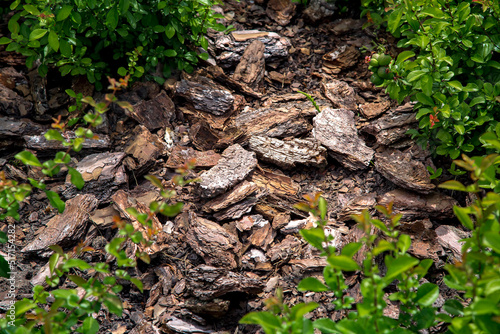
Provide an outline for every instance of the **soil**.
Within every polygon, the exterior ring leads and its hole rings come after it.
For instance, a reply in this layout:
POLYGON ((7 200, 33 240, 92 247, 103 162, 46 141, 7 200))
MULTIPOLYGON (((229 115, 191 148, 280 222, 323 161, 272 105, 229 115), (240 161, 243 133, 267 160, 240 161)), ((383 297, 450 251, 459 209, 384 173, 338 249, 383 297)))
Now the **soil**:
MULTIPOLYGON (((333 311, 332 293, 310 294, 297 291, 296 286, 302 277, 320 276, 323 265, 316 251, 302 241, 290 223, 308 219, 307 215, 293 208, 307 194, 320 192, 329 204, 328 217, 332 229, 338 230, 340 246, 355 238, 354 222, 348 216, 364 208, 371 209, 390 192, 400 189, 405 183, 387 176, 373 161, 359 169, 347 167, 339 157, 345 154, 323 144, 326 149, 318 150, 317 159, 326 159, 324 164, 313 165, 276 163, 257 154, 257 166, 248 161, 250 173, 242 172, 242 177, 222 190, 190 185, 178 191, 178 200, 185 202, 183 213, 174 219, 159 217, 159 224, 173 228, 149 266, 142 262, 130 272, 143 280, 146 292, 142 293, 125 282, 121 297, 124 302, 124 316, 119 318, 103 310, 96 315, 102 326, 100 333, 244 332, 255 333, 258 327, 238 325, 239 319, 248 312, 263 309, 264 301, 272 296, 276 287, 282 286, 287 304, 316 301, 321 305, 311 316, 338 319, 343 315, 333 311), (203 240, 205 226, 231 246, 222 250, 203 240), (231 203, 232 188, 242 180, 257 184, 231 203), (216 203, 209 201, 229 193, 229 211, 209 212, 216 203), (246 229, 240 226, 260 219, 268 221, 265 231, 252 225, 246 229), (209 281, 210 275, 219 275, 219 281, 209 281), (229 273, 235 276, 229 288, 229 273), (254 256, 266 258, 258 262, 254 256)), ((156 96, 162 90, 175 106, 164 120, 167 126, 157 127, 115 107, 107 113, 107 124, 96 132, 109 137, 110 145, 86 148, 73 156, 78 163, 91 154, 107 152, 128 152, 123 164, 128 181, 119 183, 115 178, 104 185, 97 183, 88 193, 99 193, 99 187, 109 187, 110 196, 101 195, 96 209, 116 208, 116 193, 121 190, 134 199, 158 194, 143 176, 152 173, 168 183, 175 174, 175 166, 166 136, 171 132, 174 145, 198 152, 198 161, 207 161, 192 172, 192 176, 200 176, 227 156, 228 165, 236 169, 226 149, 236 144, 248 151, 251 125, 242 136, 232 124, 244 111, 262 108, 296 108, 300 110, 289 133, 274 136, 267 131, 253 134, 276 138, 285 143, 313 137, 314 118, 317 114, 311 103, 296 91, 309 93, 324 113, 329 108, 342 108, 348 97, 334 103, 323 85, 338 79, 355 91, 353 118, 360 139, 375 156, 391 147, 420 166, 444 167, 445 173, 437 180, 429 180, 426 189, 433 189, 431 193, 409 191, 423 201, 422 207, 400 206, 399 210, 405 215, 404 224, 413 239, 423 241, 413 254, 420 258, 432 258, 436 263, 428 278, 442 286, 443 264, 452 257, 452 252, 440 244, 434 230, 441 225, 458 225, 449 211, 453 203, 436 211, 427 207, 431 194, 450 195, 433 187, 450 177, 446 172, 449 161, 437 160, 403 135, 394 143, 382 144, 377 131, 362 131, 368 125, 374 125, 399 107, 382 90, 369 82, 370 73, 364 60, 379 45, 385 45, 389 53, 396 54, 391 38, 375 28, 362 28, 364 21, 349 17, 360 17, 354 4, 343 13, 311 23, 300 5, 287 25, 277 24, 266 11, 267 2, 242 0, 228 1, 222 6, 226 24, 232 24, 236 30, 256 30, 276 33, 289 39, 288 56, 266 62, 262 83, 246 85, 248 93, 218 82, 217 90, 229 89, 235 97, 229 117, 209 115, 193 108, 192 93, 178 93, 176 83, 198 79, 179 72, 161 87, 153 82, 135 84, 121 98, 137 105, 142 100, 149 104, 143 110, 168 109, 156 96), (140 133, 148 137, 140 145, 144 152, 148 143, 159 142, 162 149, 146 148, 155 153, 142 159, 127 150, 140 133), (340 60, 329 67, 329 54, 336 50, 342 52, 354 51, 346 60, 340 60), (423 237, 410 227, 418 222, 427 232, 423 237), (378 114, 368 114, 367 107, 382 108, 378 114), (213 150, 209 157, 203 152, 213 150)), ((1 75, 15 81, 12 89, 25 103, 34 105, 28 112, 12 107, 1 107, 0 112, 3 121, 28 119, 47 129, 58 114, 67 117, 67 108, 71 101, 63 92, 70 86, 93 94, 84 79, 61 77, 53 69, 46 79, 37 78, 22 65, 23 58, 0 50, 1 75), (31 87, 44 88, 48 109, 42 113, 35 107, 40 100, 31 87), (10 67, 18 76, 7 74, 10 67)), ((17 295, 19 299, 32 296, 32 281, 48 262, 49 251, 20 251, 38 238, 43 238, 43 230, 58 213, 50 206, 44 193, 35 190, 22 204, 20 221, 0 222, 0 230, 6 230, 9 223, 16 226, 17 295)), ((21 180, 38 172, 21 165, 12 157, 27 146, 26 134, 7 135, 0 131, 0 166, 9 178, 21 180)), ((105 261, 103 246, 116 232, 109 226, 99 227, 88 219, 81 241, 89 242, 95 249, 83 258, 90 262, 105 261)), ((48 181, 48 186, 72 198, 76 195, 66 182, 65 172, 48 181)), ((359 299, 359 274, 348 277, 351 295, 359 299)), ((41 160, 51 156, 56 150, 45 148, 31 148, 41 160)), ((231 77, 237 64, 224 68, 225 75, 231 77)), ((1 284, 0 301, 5 299, 7 284, 1 284)), ((200 67, 197 75, 206 76, 208 63, 200 67)), ((73 244, 64 244, 67 251, 79 242, 73 239, 73 244)), ((458 203, 464 204, 466 197, 454 197, 458 203)), ((450 291, 444 288, 442 298, 449 298, 450 291)), ((103 94, 95 91, 94 98, 99 101, 103 94)), ((69 282, 61 282, 62 287, 73 287, 69 282)))

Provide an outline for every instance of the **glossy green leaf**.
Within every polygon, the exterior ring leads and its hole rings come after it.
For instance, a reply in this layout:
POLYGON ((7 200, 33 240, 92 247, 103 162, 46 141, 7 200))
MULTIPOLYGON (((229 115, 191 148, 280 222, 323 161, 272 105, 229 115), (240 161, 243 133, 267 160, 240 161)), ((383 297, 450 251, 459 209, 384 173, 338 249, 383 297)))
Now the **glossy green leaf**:
POLYGON ((68 167, 68 172, 70 175, 71 179, 71 183, 77 187, 77 189, 81 190, 84 186, 85 182, 80 172, 79 172, 75 169, 71 167, 68 167))
POLYGON ((300 233, 305 240, 314 247, 320 250, 324 249, 323 248, 323 242, 325 242, 325 234, 323 229, 318 227, 318 228, 305 229, 301 230, 300 229, 300 233))
POLYGON ((0 277, 9 278, 10 278, 10 272, 11 272, 9 263, 7 261, 1 254, 0 257, 0 277))
POLYGON ((49 200, 51 205, 59 211, 59 213, 63 213, 65 209, 65 202, 61 200, 59 196, 56 192, 48 190, 45 190, 45 192, 49 200))
POLYGON ((401 274, 409 270, 418 264, 419 260, 410 256, 406 254, 402 256, 395 259, 390 259, 389 255, 385 257, 386 265, 388 269, 385 277, 386 281, 390 282, 396 278, 401 274))
POLYGON ((48 31, 47 29, 35 29, 30 33, 29 38, 29 40, 32 41, 37 40, 43 37, 48 31))
POLYGON ((110 312, 118 316, 121 316, 123 311, 123 306, 121 301, 117 296, 110 293, 109 293, 104 296, 103 302, 109 311, 110 312))
POLYGON ((469 215, 470 211, 470 209, 468 208, 464 208, 456 206, 454 206, 453 209, 455 215, 459 220, 462 224, 465 227, 470 230, 474 230, 474 224, 472 220, 469 215))
POLYGON ((51 48, 56 52, 59 50, 59 38, 56 32, 52 30, 49 33, 48 38, 48 42, 51 48))
POLYGON ((31 152, 27 151, 23 151, 15 155, 15 158, 27 165, 38 167, 42 167, 42 165, 39 161, 36 156, 34 156, 31 152))
POLYGON ((82 333, 83 334, 96 334, 99 330, 99 323, 92 316, 88 316, 82 323, 82 325, 79 329, 78 332, 82 333))
POLYGON ((439 296, 439 289, 437 285, 430 283, 424 283, 418 288, 417 293, 415 298, 415 302, 420 305, 426 307, 430 306, 436 301, 439 296))
POLYGON ((338 256, 333 255, 333 256, 328 257, 327 262, 334 267, 344 271, 355 271, 360 269, 359 265, 351 258, 344 255, 340 255, 338 256))
POLYGON ((57 12, 56 17, 56 21, 62 21, 66 19, 71 13, 73 7, 70 5, 65 5, 57 12))
POLYGON ((319 292, 328 291, 329 289, 326 285, 321 282, 316 278, 312 277, 308 277, 303 279, 302 279, 298 285, 298 290, 301 291, 308 291, 319 292))

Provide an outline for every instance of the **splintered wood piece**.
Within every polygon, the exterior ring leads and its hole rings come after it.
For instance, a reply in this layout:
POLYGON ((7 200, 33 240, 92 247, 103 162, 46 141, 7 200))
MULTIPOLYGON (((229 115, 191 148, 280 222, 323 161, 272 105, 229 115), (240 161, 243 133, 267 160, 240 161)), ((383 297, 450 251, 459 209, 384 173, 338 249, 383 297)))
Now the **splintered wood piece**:
POLYGON ((265 45, 264 55, 267 62, 272 62, 284 59, 289 55, 288 50, 291 46, 290 40, 273 32, 264 32, 256 30, 248 30, 244 31, 234 31, 230 34, 216 36, 214 46, 215 48, 217 64, 224 68, 229 68, 237 64, 240 60, 246 47, 255 39, 257 39, 265 45))
POLYGON ((189 131, 189 137, 196 148, 200 150, 209 150, 213 149, 219 140, 220 139, 218 133, 211 129, 207 122, 201 120, 198 122, 194 123, 191 127, 189 131))
POLYGON ((302 164, 315 167, 323 167, 327 165, 326 154, 326 149, 321 146, 315 139, 299 139, 295 138, 288 141, 284 141, 274 138, 259 136, 252 136, 249 140, 249 149, 257 153, 258 158, 267 162, 273 163, 283 168, 288 169, 294 168, 298 164, 302 164))
POLYGON ((93 194, 101 201, 107 201, 111 196, 120 186, 123 186, 129 181, 122 162, 126 153, 120 152, 115 153, 103 153, 88 155, 77 164, 76 169, 83 177, 85 184, 82 190, 78 190, 70 181, 70 175, 67 176, 66 183, 69 186, 63 191, 63 196, 70 199, 80 192, 93 194))
MULTIPOLYGON (((30 149, 37 150, 64 150, 68 147, 63 145, 60 141, 52 140, 48 140, 42 135, 28 135, 23 137, 26 143, 26 147, 30 149)), ((95 134, 96 138, 86 139, 82 146, 83 149, 89 149, 100 150, 109 149, 111 146, 111 142, 110 137, 102 134, 95 134)), ((76 138, 75 132, 71 131, 67 131, 62 134, 66 139, 72 139, 76 138)))
POLYGON ((360 53, 354 46, 348 46, 344 44, 329 52, 323 56, 323 70, 327 73, 332 74, 336 74, 357 64, 360 53))
POLYGON ((135 208, 139 214, 150 212, 147 206, 138 201, 133 202, 131 196, 123 190, 118 190, 112 197, 113 202, 123 217, 130 221, 136 231, 141 232, 146 241, 155 241, 151 246, 145 247, 141 245, 137 245, 132 243, 128 243, 127 248, 127 254, 135 254, 134 249, 137 247, 141 252, 145 252, 150 255, 154 255, 159 252, 168 247, 168 245, 160 242, 166 238, 166 234, 163 230, 163 226, 155 215, 151 218, 152 224, 151 229, 159 232, 155 235, 151 236, 148 232, 148 228, 139 222, 136 218, 129 214, 126 210, 131 207, 135 208))
POLYGON ((456 200, 449 196, 435 192, 427 195, 419 194, 400 189, 396 189, 388 192, 378 198, 377 199, 378 204, 386 206, 393 201, 393 208, 396 213, 402 213, 403 215, 402 220, 409 220, 422 218, 445 219, 453 218, 453 206, 459 204, 456 200))
POLYGON ((271 225, 268 221, 264 221, 267 222, 261 227, 258 226, 253 228, 253 232, 249 238, 250 243, 254 246, 258 247, 265 251, 269 248, 273 241, 276 234, 276 232, 272 229, 271 225))
POLYGON ((269 191, 269 193, 278 195, 286 198, 296 196, 300 190, 300 186, 296 183, 289 177, 285 175, 281 174, 274 173, 265 169, 259 168, 259 169, 250 174, 250 176, 248 180, 254 183, 260 187, 265 189, 269 191))
POLYGON ((26 116, 33 108, 33 103, 27 100, 23 97, 18 94, 10 88, 7 87, 0 83, 0 113, 14 116, 26 116))
POLYGON ((216 165, 221 158, 220 154, 216 153, 212 150, 206 151, 197 151, 189 147, 177 145, 173 149, 166 163, 166 167, 171 168, 179 168, 183 166, 188 160, 195 159, 195 167, 212 167, 216 165))
POLYGON ((42 132, 48 128, 35 123, 28 119, 16 119, 8 117, 0 117, 0 138, 21 137, 31 135, 36 135, 42 132))
POLYGON ((133 130, 134 136, 129 142, 128 145, 125 149, 125 153, 134 158, 137 163, 132 166, 128 166, 131 170, 136 170, 139 175, 145 170, 155 164, 155 160, 165 151, 165 146, 156 135, 152 134, 145 126, 139 125, 133 130))
POLYGON ((223 115, 233 110, 233 103, 235 102, 235 98, 230 91, 219 85, 207 78, 201 77, 191 78, 193 80, 187 80, 183 79, 176 83, 175 90, 176 90, 176 94, 186 99, 188 103, 190 103, 194 109, 212 114, 218 116, 223 115), (192 81, 196 79, 198 81, 192 81))
POLYGON ((296 5, 290 0, 270 0, 267 7, 266 12, 267 15, 281 26, 285 26, 289 24, 291 19, 295 14, 296 5))
POLYGON ((236 219, 240 218, 245 214, 249 213, 256 204, 258 200, 258 196, 251 196, 225 209, 214 214, 214 218, 215 218, 219 221, 227 220, 232 219, 236 219))
POLYGON ((209 66, 205 69, 209 75, 214 80, 229 88, 239 92, 247 96, 258 99, 262 98, 263 94, 255 91, 250 87, 244 83, 238 81, 226 75, 221 67, 217 66, 209 66))
POLYGON ((241 244, 238 240, 238 237, 229 232, 217 223, 211 221, 197 216, 193 213, 190 213, 189 220, 189 230, 186 236, 187 241, 194 251, 202 257, 207 264, 222 267, 233 269, 237 268, 238 264, 235 256, 241 248, 241 244))
POLYGON ((334 108, 342 108, 354 111, 358 110, 357 102, 359 98, 353 88, 343 81, 334 79, 330 80, 321 82, 321 87, 326 97, 331 101, 334 108))
POLYGON ((190 294, 201 300, 208 300, 225 295, 232 292, 239 292, 249 294, 258 294, 262 292, 265 286, 264 280, 254 278, 242 273, 236 273, 223 268, 218 268, 206 265, 201 265, 193 269, 192 269, 187 272, 187 282, 186 286, 190 294))
POLYGON ((251 87, 256 88, 261 86, 265 71, 265 61, 264 54, 265 46, 262 42, 258 40, 253 40, 246 48, 239 63, 236 68, 233 77, 234 80, 243 82, 251 87))
POLYGON ((124 110, 128 116, 133 118, 138 122, 150 130, 154 130, 160 128, 164 128, 169 125, 171 121, 175 118, 175 105, 165 91, 162 91, 152 99, 147 101, 143 100, 133 106, 133 111, 124 110))
POLYGON ((257 160, 255 156, 255 153, 244 150, 239 144, 234 144, 223 151, 222 156, 217 165, 212 168, 200 176, 201 180, 200 187, 202 192, 202 196, 208 198, 218 195, 226 191, 247 177, 250 172, 257 166, 257 160))
POLYGON ((98 206, 98 200, 93 194, 87 194, 83 195, 78 195, 66 202, 66 208, 64 212, 54 217, 48 222, 46 226, 40 228, 37 232, 37 237, 30 243, 22 249, 22 252, 48 251, 50 245, 59 245, 63 247, 73 245, 79 241, 84 235, 87 225, 89 214, 98 206))
POLYGON ((203 207, 203 211, 208 212, 214 212, 219 211, 228 207, 236 203, 241 201, 251 195, 255 193, 259 188, 256 184, 245 180, 238 184, 235 188, 212 200, 206 203, 203 207))
POLYGON ((313 134, 316 139, 329 149, 332 156, 346 167, 354 170, 367 168, 374 155, 374 151, 365 144, 358 134, 355 125, 353 112, 345 109, 336 109, 326 108, 313 119, 314 125, 313 134))
POLYGON ((441 246, 447 249, 451 250, 452 254, 454 258, 455 262, 463 262, 462 251, 463 242, 460 242, 460 240, 470 237, 470 233, 465 232, 453 226, 447 225, 441 225, 435 231, 437 235, 437 240, 441 246))
POLYGON ((429 193, 436 187, 431 181, 430 176, 426 168, 422 162, 415 160, 409 152, 405 153, 398 150, 386 149, 384 152, 375 154, 375 167, 377 171, 383 175, 386 179, 403 188, 423 193, 429 193))

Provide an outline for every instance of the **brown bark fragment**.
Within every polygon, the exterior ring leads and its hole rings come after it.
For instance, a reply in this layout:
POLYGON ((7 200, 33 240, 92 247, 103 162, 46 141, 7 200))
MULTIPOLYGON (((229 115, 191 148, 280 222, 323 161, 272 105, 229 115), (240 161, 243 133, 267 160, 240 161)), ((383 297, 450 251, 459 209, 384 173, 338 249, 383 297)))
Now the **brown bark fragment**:
POLYGON ((279 265, 285 264, 294 256, 298 254, 302 247, 302 242, 297 238, 291 235, 287 235, 280 243, 274 245, 268 250, 266 254, 270 260, 274 263, 275 262, 279 262, 279 265))
POLYGON ((163 128, 169 125, 171 121, 175 118, 175 106, 171 99, 168 96, 165 91, 162 91, 152 99, 147 101, 144 100, 134 105, 132 112, 125 110, 126 114, 150 130, 154 130, 159 128, 163 128))
POLYGON ((165 146, 156 135, 153 135, 144 125, 139 125, 134 130, 134 137, 130 140, 128 146, 124 149, 125 153, 134 158, 137 163, 132 166, 128 166, 131 170, 136 170, 137 174, 141 175, 147 169, 154 165, 155 161, 165 150, 165 146))
POLYGON ((323 69, 326 73, 331 74, 336 74, 355 65, 357 63, 360 53, 354 46, 348 46, 344 44, 329 52, 323 56, 323 69))
POLYGON ((239 92, 247 96, 258 99, 262 98, 263 94, 255 91, 250 87, 244 83, 235 80, 224 73, 223 69, 218 66, 208 66, 206 69, 208 74, 216 81, 228 87, 229 88, 239 92))
POLYGON ((264 77, 265 67, 265 61, 264 54, 265 46, 262 42, 258 40, 253 40, 246 48, 238 65, 237 66, 233 75, 233 80, 243 82, 253 88, 257 88, 262 85, 262 81, 264 77))
POLYGON ((453 226, 447 225, 440 225, 436 230, 437 240, 441 246, 447 249, 451 250, 453 257, 456 262, 460 262, 463 260, 462 255, 462 250, 463 242, 458 241, 470 237, 470 233, 465 232, 453 226))
POLYGON ((327 165, 326 154, 326 149, 313 139, 299 139, 295 138, 288 141, 283 141, 275 138, 260 136, 252 136, 249 140, 249 149, 257 153, 257 155, 261 160, 275 164, 283 168, 288 169, 294 168, 298 164, 302 164, 315 167, 323 167, 327 165))
POLYGON ((359 106, 359 109, 362 115, 368 119, 371 119, 376 117, 382 114, 387 110, 388 110, 390 106, 390 102, 388 101, 383 101, 381 102, 376 102, 363 104, 359 106))
POLYGON ((346 82, 334 79, 332 80, 326 80, 321 83, 321 87, 323 92, 327 98, 331 101, 334 108, 342 108, 354 111, 358 109, 357 102, 359 98, 353 88, 349 86, 346 82))
MULTIPOLYGON (((26 147, 30 149, 43 151, 44 150, 66 150, 68 146, 64 146, 61 142, 54 140, 48 140, 42 135, 29 135, 23 137, 26 143, 26 147)), ((111 148, 111 142, 110 137, 102 134, 95 134, 97 138, 86 139, 82 146, 83 149, 98 150, 102 150, 111 148)), ((64 138, 71 139, 76 138, 75 132, 71 131, 67 131, 62 134, 64 138)))
POLYGON ((32 120, 26 119, 16 119, 8 117, 0 117, 0 138, 19 137, 31 135, 38 135, 47 128, 31 121, 32 120))
POLYGON ((22 252, 47 251, 50 245, 70 246, 79 241, 84 235, 89 215, 98 205, 98 199, 89 193, 84 195, 79 195, 67 201, 65 211, 51 219, 46 225, 37 231, 37 237, 30 243, 22 249, 22 252))
POLYGON ((208 202, 202 207, 205 212, 214 212, 219 211, 228 207, 235 203, 236 203, 255 193, 259 188, 256 184, 247 181, 243 181, 237 185, 234 189, 208 202))
POLYGON ((285 26, 289 24, 291 19, 295 13, 296 5, 290 0, 270 0, 267 7, 266 12, 269 17, 276 22, 281 26, 285 26))
POLYGON ((338 215, 337 220, 344 221, 351 220, 351 215, 357 215, 361 214, 363 210, 372 210, 377 203, 376 199, 374 194, 365 195, 356 197, 349 202, 342 210, 338 215))
POLYGON ((375 152, 365 145, 364 141, 358 136, 354 121, 354 112, 344 109, 336 109, 326 108, 313 119, 314 125, 313 134, 315 138, 330 150, 330 154, 337 160, 347 167, 354 170, 367 168, 375 152))
POLYGON ((224 115, 228 112, 233 110, 234 97, 230 91, 218 85, 208 78, 200 77, 196 77, 197 81, 187 80, 182 80, 176 83, 176 94, 186 99, 191 104, 194 109, 212 114, 218 116, 224 115))
POLYGON ((8 88, 2 84, 0 84, 0 113, 10 115, 22 116, 26 116, 33 108, 33 103, 27 100, 23 97, 19 95, 14 91, 12 89, 8 88))
POLYGON ((260 168, 259 169, 250 174, 249 181, 253 182, 260 187, 266 189, 269 193, 273 194, 280 195, 286 198, 288 197, 297 195, 301 187, 296 183, 289 177, 282 174, 279 174, 260 168))
POLYGON ((178 145, 173 148, 165 167, 172 168, 179 168, 183 166, 188 160, 195 159, 195 167, 212 167, 216 165, 220 159, 221 155, 216 153, 212 150, 206 151, 197 151, 189 147, 187 147, 178 145))

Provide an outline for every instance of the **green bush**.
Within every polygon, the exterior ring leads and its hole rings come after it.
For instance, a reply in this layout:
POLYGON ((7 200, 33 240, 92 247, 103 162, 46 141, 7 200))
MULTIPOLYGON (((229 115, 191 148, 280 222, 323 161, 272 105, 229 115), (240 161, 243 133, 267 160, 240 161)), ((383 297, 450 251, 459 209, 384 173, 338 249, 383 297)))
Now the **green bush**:
MULTIPOLYGON (((500 111, 500 7, 497 1, 417 0, 407 1, 395 0, 386 2, 380 1, 364 1, 370 10, 366 9, 364 14, 369 14, 374 23, 386 23, 388 30, 399 39, 397 46, 406 49, 386 66, 388 76, 384 77, 378 72, 371 77, 374 83, 385 87, 391 98, 401 101, 408 97, 415 101, 420 131, 415 130, 410 132, 424 146, 430 143, 430 148, 440 155, 445 155, 455 159, 463 152, 481 152, 480 136, 485 132, 495 130, 500 111), (383 8, 387 10, 376 13, 383 8)), ((379 71, 381 67, 370 65, 371 71, 379 71)))
MULTIPOLYGON (((364 236, 360 241, 347 244, 339 252, 329 244, 333 239, 324 232, 326 212, 326 201, 318 196, 308 198, 309 203, 300 204, 299 208, 313 213, 318 219, 318 227, 300 232, 307 242, 322 252, 327 261, 322 280, 311 277, 303 279, 298 286, 298 290, 318 292, 332 291, 334 296, 335 311, 346 310, 348 316, 336 322, 327 317, 312 321, 305 315, 320 305, 316 303, 302 303, 291 307, 283 303, 282 291, 278 289, 276 296, 266 302, 267 311, 249 313, 241 319, 241 323, 260 325, 266 334, 280 334, 284 333, 311 334, 317 329, 324 333, 352 334, 363 333, 419 333, 442 322, 446 325, 447 333, 493 334, 500 333, 500 195, 490 192, 468 207, 454 207, 455 215, 464 227, 472 231, 471 237, 463 240, 462 261, 444 266, 448 274, 444 279, 445 284, 462 296, 461 300, 447 299, 443 306, 444 313, 440 313, 433 305, 439 295, 438 285, 431 283, 420 283, 433 263, 430 259, 420 261, 406 253, 411 245, 410 237, 399 232, 397 228, 401 216, 393 213, 391 207, 376 206, 377 211, 384 216, 383 220, 371 218, 367 211, 353 217, 364 232, 364 236), (363 279, 360 286, 362 301, 354 305, 354 299, 346 294, 347 290, 343 272, 361 271, 363 279), (387 297, 399 306, 399 316, 396 320, 383 315, 387 305, 384 295, 395 282, 397 288, 387 297), (352 258, 365 246, 361 266, 352 258), (383 275, 376 258, 383 256, 386 269, 383 275), (373 227, 379 232, 374 233, 373 227)), ((442 184, 441 188, 478 193, 482 190, 477 182, 487 181, 490 177, 485 171, 500 160, 498 155, 492 155, 484 158, 456 160, 457 165, 471 172, 474 183, 466 186, 457 181, 449 181, 442 184)))
MULTIPOLYGON (((9 44, 6 51, 16 51, 28 57, 26 63, 29 68, 33 67, 36 61, 40 61, 39 71, 42 76, 46 75, 49 66, 55 66, 59 68, 62 75, 87 75, 88 79, 99 88, 105 75, 116 76, 124 76, 127 67, 135 69, 134 77, 138 77, 156 71, 159 64, 164 64, 163 75, 168 78, 172 68, 191 71, 200 57, 206 59, 209 54, 196 52, 196 47, 201 47, 207 50, 208 42, 204 35, 208 29, 225 30, 224 26, 215 21, 222 16, 213 12, 211 7, 220 0, 178 0, 155 1, 131 0, 55 0, 47 1, 15 0, 10 7, 16 14, 9 20, 8 27, 11 33, 10 38, 4 37, 0 38, 0 44, 9 44), (140 62, 128 61, 134 50, 141 55, 140 62)), ((161 77, 155 76, 157 81, 162 81, 161 77)))

